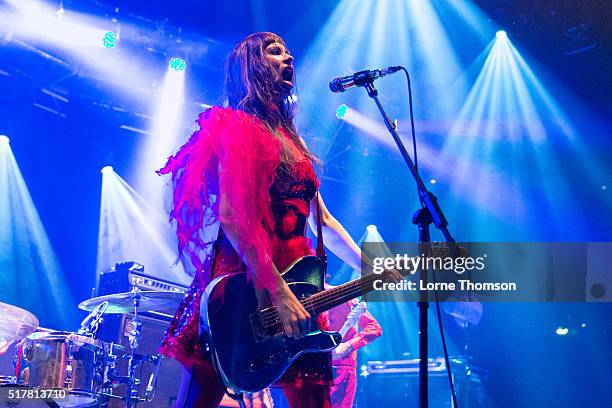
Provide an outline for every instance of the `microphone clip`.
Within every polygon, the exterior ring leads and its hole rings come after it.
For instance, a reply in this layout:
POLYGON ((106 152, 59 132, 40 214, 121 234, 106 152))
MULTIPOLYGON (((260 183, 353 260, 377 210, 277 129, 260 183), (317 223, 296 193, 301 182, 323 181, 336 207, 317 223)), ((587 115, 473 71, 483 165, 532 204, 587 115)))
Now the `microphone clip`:
POLYGON ((94 308, 90 314, 81 322, 80 329, 78 330, 78 334, 95 337, 103 316, 109 306, 109 302, 105 301, 100 304, 94 308))

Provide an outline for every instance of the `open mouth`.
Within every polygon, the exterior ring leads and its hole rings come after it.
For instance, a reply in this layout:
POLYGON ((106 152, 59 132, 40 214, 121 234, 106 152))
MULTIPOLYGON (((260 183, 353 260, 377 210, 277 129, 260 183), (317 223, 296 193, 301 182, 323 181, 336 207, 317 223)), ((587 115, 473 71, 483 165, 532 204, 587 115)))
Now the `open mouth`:
POLYGON ((285 81, 292 83, 294 71, 292 67, 288 67, 284 69, 281 74, 281 78, 285 81))

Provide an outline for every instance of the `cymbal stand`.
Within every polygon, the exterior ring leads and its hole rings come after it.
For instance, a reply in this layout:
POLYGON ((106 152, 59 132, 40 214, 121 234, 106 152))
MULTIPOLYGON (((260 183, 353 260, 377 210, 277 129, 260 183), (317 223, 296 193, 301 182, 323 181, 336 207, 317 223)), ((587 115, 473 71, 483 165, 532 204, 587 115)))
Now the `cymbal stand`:
POLYGON ((136 350, 141 339, 141 330, 142 322, 138 316, 138 309, 140 305, 140 296, 137 288, 133 288, 134 294, 133 302, 134 308, 134 315, 131 320, 130 329, 128 332, 128 336, 130 347, 130 355, 128 359, 128 374, 126 380, 125 408, 131 408, 133 403, 135 404, 140 402, 137 392, 137 386, 141 381, 135 378, 135 371, 139 360, 136 355, 136 350))

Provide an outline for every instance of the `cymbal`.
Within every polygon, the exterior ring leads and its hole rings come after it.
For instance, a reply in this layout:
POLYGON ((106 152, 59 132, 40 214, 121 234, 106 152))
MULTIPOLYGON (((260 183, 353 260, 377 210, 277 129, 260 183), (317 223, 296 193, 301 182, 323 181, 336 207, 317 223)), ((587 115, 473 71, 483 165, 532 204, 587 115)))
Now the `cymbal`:
POLYGON ((79 309, 87 311, 91 311, 103 302, 108 301, 109 305, 105 312, 107 314, 125 314, 134 312, 134 301, 137 297, 139 301, 138 311, 156 311, 176 307, 184 297, 184 293, 171 291, 151 291, 133 290, 135 291, 100 296, 85 300, 78 305, 79 309))
POLYGON ((0 342, 10 342, 27 337, 27 336, 35 331, 39 326, 39 322, 35 315, 25 310, 15 306, 0 302, 0 342))

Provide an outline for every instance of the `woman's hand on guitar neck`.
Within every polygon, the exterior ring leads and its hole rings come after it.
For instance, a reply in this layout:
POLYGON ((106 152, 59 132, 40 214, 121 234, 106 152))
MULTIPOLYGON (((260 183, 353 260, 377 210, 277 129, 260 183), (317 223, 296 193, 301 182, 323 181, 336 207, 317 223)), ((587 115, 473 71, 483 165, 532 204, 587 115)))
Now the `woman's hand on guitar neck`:
POLYGON ((284 331, 286 335, 297 339, 306 335, 310 332, 311 317, 284 281, 279 287, 275 293, 271 293, 271 299, 276 308, 279 317, 284 331))

